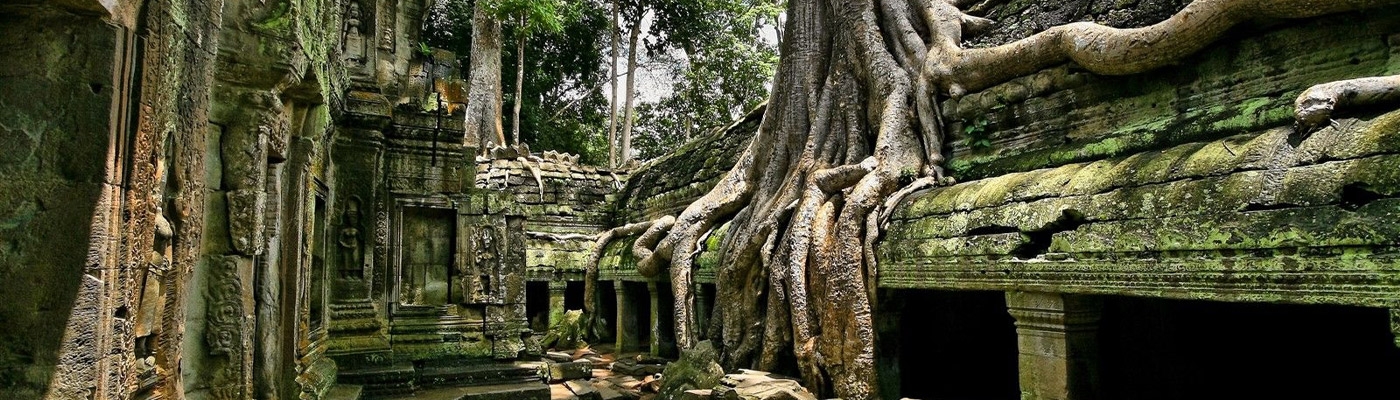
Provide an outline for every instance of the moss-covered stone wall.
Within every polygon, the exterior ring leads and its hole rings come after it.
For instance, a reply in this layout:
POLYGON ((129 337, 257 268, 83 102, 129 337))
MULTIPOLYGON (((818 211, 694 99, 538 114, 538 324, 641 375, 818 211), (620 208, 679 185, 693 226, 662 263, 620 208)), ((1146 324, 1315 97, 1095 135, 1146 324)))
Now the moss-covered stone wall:
POLYGON ((747 147, 761 121, 764 107, 759 107, 732 124, 686 143, 671 153, 648 162, 634 171, 617 197, 614 207, 612 225, 620 226, 626 223, 655 219, 667 215, 677 215, 692 202, 709 191, 734 164, 747 147))
POLYGON ((608 200, 613 198, 627 177, 626 171, 577 164, 577 156, 548 152, 544 154, 513 158, 479 159, 475 187, 480 190, 503 192, 511 198, 517 211, 526 216, 525 224, 528 238, 526 264, 531 280, 581 280, 594 245, 592 236, 608 228, 608 200))
POLYGON ((1231 35, 1173 66, 1138 75, 1114 77, 1092 75, 1064 65, 944 103, 944 116, 953 123, 949 168, 963 183, 914 194, 897 209, 879 248, 881 287, 975 290, 1018 290, 1224 300, 1395 306, 1396 232, 1391 227, 1400 216, 1395 171, 1400 159, 1392 159, 1400 129, 1393 106, 1347 111, 1329 126, 1308 136, 1293 129, 1293 99, 1309 86, 1336 80, 1400 73, 1400 21, 1390 9, 1239 27, 1231 35))

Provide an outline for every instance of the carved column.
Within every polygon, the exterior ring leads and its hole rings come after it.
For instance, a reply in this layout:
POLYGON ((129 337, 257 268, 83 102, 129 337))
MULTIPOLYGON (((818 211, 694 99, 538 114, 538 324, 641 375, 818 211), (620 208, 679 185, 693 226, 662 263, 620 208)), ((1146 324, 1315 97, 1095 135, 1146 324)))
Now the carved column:
POLYGON ((1097 331, 1102 309, 1100 299, 1084 296, 1049 293, 1023 292, 1006 292, 1008 310, 1015 319, 1018 337, 1019 371, 1022 400, 1076 400, 1097 399, 1098 377, 1097 331))
POLYGON ((654 356, 660 356, 662 348, 661 333, 661 309, 662 303, 660 299, 658 284, 655 281, 646 283, 648 289, 650 304, 649 323, 651 336, 649 340, 649 353, 654 356))
MULTIPOLYGON (((246 399, 254 394, 254 359, 276 353, 276 349, 255 353, 255 334, 262 333, 272 336, 273 331, 254 332, 255 315, 272 316, 255 309, 254 293, 263 290, 263 300, 272 300, 277 294, 268 291, 286 288, 261 287, 254 280, 254 259, 263 259, 266 248, 269 165, 282 162, 287 154, 289 122, 282 103, 277 94, 269 90, 234 88, 214 95, 232 112, 218 116, 229 125, 218 137, 220 179, 212 195, 222 197, 227 213, 215 206, 206 216, 209 232, 222 230, 227 233, 214 235, 219 239, 206 241, 205 287, 204 336, 208 359, 195 362, 212 371, 207 382, 211 399, 246 399)), ((259 385, 262 392, 279 390, 273 385, 259 385)), ((264 358, 260 365, 272 361, 264 358)))
POLYGON ((565 301, 567 282, 561 279, 557 279, 549 281, 549 297, 548 324, 552 327, 562 319, 565 312, 565 301))
POLYGON ((709 296, 705 289, 704 284, 699 283, 695 283, 690 291, 694 294, 695 301, 694 308, 695 309, 696 333, 700 335, 704 335, 708 328, 708 319, 711 313, 709 306, 710 301, 709 296))
POLYGON ((633 302, 638 301, 631 296, 624 281, 614 281, 614 289, 616 297, 616 352, 636 351, 639 347, 638 328, 638 319, 636 308, 633 302))

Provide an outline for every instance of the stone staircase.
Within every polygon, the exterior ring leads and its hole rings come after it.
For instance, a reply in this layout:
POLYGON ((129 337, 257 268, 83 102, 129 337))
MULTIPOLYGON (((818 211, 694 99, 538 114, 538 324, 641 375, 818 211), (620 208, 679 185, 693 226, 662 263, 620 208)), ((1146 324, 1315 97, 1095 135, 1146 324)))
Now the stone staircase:
POLYGON ((337 384, 331 388, 324 398, 324 400, 359 400, 361 399, 363 387, 358 385, 337 384))
POLYGON ((389 340, 383 329, 385 325, 381 318, 380 313, 369 300, 342 300, 330 304, 330 323, 328 327, 331 338, 328 351, 332 354, 352 352, 361 352, 385 350, 389 349, 389 340))
MULTIPOLYGON (((394 320, 387 330, 392 349, 385 343, 385 348, 330 354, 339 367, 337 384, 359 386, 359 399, 430 399, 453 400, 471 399, 484 400, 498 399, 549 400, 549 389, 539 377, 540 362, 501 362, 482 357, 438 352, 424 349, 443 349, 442 345, 457 343, 468 346, 482 334, 485 325, 481 320, 461 317, 443 307, 417 306, 401 306, 394 313, 394 320), (425 351, 417 356, 404 356, 416 351, 425 351)), ((347 306, 338 311, 352 320, 359 312, 372 319, 374 310, 347 306)))
MULTIPOLYGON (((435 389, 454 388, 478 388, 491 387, 506 391, 524 393, 543 393, 543 397, 506 397, 502 398, 529 400, 549 398, 548 387, 542 383, 538 375, 539 363, 476 361, 451 361, 443 360, 414 363, 403 362, 379 366, 369 366, 340 370, 338 383, 362 386, 364 399, 407 399, 435 389)), ((461 392, 465 394, 484 395, 493 391, 472 390, 461 392)), ((452 392, 435 390, 439 393, 452 392)), ((458 397, 463 399, 477 397, 458 397)))
POLYGON ((390 328, 390 333, 394 343, 429 343, 452 342, 463 340, 465 332, 479 332, 484 328, 481 320, 471 320, 447 312, 446 307, 410 306, 401 306, 395 313, 396 320, 390 328))

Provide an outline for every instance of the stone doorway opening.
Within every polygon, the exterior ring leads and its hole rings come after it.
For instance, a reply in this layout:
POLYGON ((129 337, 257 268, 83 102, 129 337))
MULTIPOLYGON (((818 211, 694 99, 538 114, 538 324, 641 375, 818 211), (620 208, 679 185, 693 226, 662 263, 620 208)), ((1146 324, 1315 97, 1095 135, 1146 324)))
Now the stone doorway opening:
POLYGON ((615 334, 617 330, 617 296, 608 294, 615 294, 616 286, 613 281, 599 281, 597 289, 598 296, 597 313, 601 322, 604 326, 597 332, 600 336, 599 343, 613 343, 615 340, 615 334))
POLYGON ((652 334, 656 336, 651 343, 658 348, 651 349, 651 354, 669 358, 676 358, 680 355, 675 337, 676 312, 675 299, 668 281, 655 284, 651 289, 655 291, 656 325, 652 334))
POLYGON ((1400 398, 1400 389, 1393 385, 1395 377, 1400 375, 1400 349, 1396 348, 1389 324, 1389 313, 1386 309, 1324 305, 1293 305, 1172 300, 1106 296, 1100 330, 1103 399, 1276 398, 1400 398))
POLYGON ((567 281, 565 289, 565 299, 564 306, 565 310, 579 310, 583 309, 584 299, 584 281, 567 281))
POLYGON ((461 302, 463 294, 459 288, 454 287, 454 256, 456 244, 456 214, 454 210, 445 208, 407 207, 403 210, 404 220, 401 234, 402 268, 399 291, 400 303, 406 305, 438 307, 461 302))
POLYGON ((633 352, 646 352, 650 350, 652 332, 650 324, 651 308, 650 293, 646 282, 617 281, 616 290, 617 317, 618 321, 616 350, 620 353, 633 352))
POLYGON ((928 400, 1015 400, 1020 398, 1018 371, 1017 336, 1014 320, 1008 312, 1004 293, 997 291, 898 290, 885 292, 890 298, 881 301, 888 311, 880 311, 898 327, 885 327, 882 331, 896 334, 897 341, 881 344, 883 354, 893 354, 897 359, 899 396, 928 400))
POLYGON ((526 315, 531 329, 537 334, 541 335, 547 332, 549 323, 548 319, 549 311, 549 283, 546 281, 528 281, 526 284, 526 315))

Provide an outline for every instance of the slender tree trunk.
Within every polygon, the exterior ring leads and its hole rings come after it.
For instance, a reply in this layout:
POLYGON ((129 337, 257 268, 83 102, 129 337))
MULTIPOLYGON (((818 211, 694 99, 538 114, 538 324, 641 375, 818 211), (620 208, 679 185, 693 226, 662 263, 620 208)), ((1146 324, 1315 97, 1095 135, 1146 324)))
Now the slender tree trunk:
POLYGON ((611 51, 610 75, 609 80, 610 89, 609 96, 610 109, 609 120, 608 146, 609 152, 609 168, 617 167, 617 83, 618 76, 617 72, 620 41, 619 5, 617 0, 612 0, 611 51))
POLYGON ((504 145, 505 141, 502 125, 501 104, 502 98, 501 75, 501 22, 492 16, 483 6, 484 2, 478 2, 473 14, 471 62, 469 74, 467 107, 466 105, 464 142, 477 145, 483 153, 493 145, 504 145))
POLYGON ((631 139, 635 108, 635 90, 637 63, 637 47, 640 33, 641 21, 639 16, 637 21, 633 21, 629 35, 627 83, 625 98, 625 114, 623 124, 623 133, 621 139, 621 158, 623 163, 630 161, 631 139))
POLYGON ((525 33, 528 27, 528 20, 521 16, 517 31, 517 66, 514 99, 512 137, 515 144, 520 144, 520 127, 521 121, 520 116, 521 106, 523 102, 523 79, 525 66, 524 60, 526 37, 525 33))

